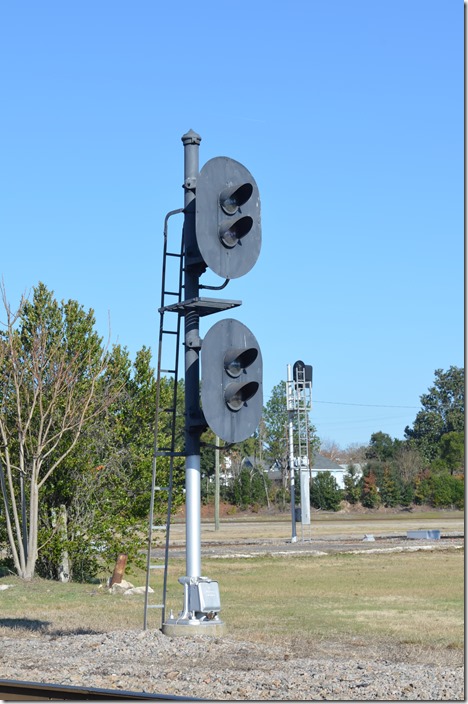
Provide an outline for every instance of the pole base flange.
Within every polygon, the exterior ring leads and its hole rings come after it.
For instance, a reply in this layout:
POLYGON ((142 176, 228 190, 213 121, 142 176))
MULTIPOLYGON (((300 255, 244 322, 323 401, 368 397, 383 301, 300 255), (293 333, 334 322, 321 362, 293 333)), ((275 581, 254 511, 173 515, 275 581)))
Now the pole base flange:
POLYGON ((167 619, 163 624, 161 629, 163 634, 171 637, 184 636, 184 637, 196 635, 221 636, 225 634, 227 629, 224 622, 217 619, 210 620, 186 619, 167 619))

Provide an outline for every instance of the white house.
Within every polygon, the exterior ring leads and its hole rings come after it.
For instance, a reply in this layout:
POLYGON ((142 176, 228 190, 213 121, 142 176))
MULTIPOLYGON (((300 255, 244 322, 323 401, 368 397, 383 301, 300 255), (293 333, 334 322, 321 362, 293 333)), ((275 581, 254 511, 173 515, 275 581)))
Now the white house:
POLYGON ((314 459, 311 471, 312 479, 322 472, 328 471, 335 479, 339 489, 345 489, 344 479, 346 472, 346 468, 330 459, 317 453, 314 455, 314 459))

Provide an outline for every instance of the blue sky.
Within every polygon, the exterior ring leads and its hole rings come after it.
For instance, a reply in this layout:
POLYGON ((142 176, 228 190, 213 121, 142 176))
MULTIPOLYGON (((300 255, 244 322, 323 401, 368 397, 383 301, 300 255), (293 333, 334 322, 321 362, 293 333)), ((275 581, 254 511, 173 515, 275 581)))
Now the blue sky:
MULTIPOLYGON (((190 128, 201 134, 200 166, 214 156, 228 156, 242 162, 253 174, 261 191, 263 243, 259 260, 250 273, 230 283, 221 296, 244 301, 233 315, 254 331, 263 352, 265 402, 275 384, 286 378, 286 365, 300 359, 314 367, 312 420, 321 438, 343 445, 366 443, 377 430, 402 438, 405 426, 413 423, 423 394, 433 382, 435 369, 464 364, 463 254, 464 240, 464 126, 463 3, 452 0, 398 0, 394 2, 293 0, 285 6, 242 0, 234 4, 210 0, 172 3, 111 1, 68 3, 44 0, 39 3, 2 3, 0 7, 1 108, 0 113, 0 270, 12 305, 41 280, 61 299, 72 298, 95 310, 98 329, 106 336, 110 316, 112 340, 127 346, 132 356, 144 345, 157 349, 163 222, 166 212, 183 206, 183 136, 190 128)), ((178 243, 181 229, 175 218, 169 237, 178 243)), ((219 319, 219 315, 203 319, 202 334, 219 319)), ((220 278, 208 271, 204 283, 220 285, 220 278)))

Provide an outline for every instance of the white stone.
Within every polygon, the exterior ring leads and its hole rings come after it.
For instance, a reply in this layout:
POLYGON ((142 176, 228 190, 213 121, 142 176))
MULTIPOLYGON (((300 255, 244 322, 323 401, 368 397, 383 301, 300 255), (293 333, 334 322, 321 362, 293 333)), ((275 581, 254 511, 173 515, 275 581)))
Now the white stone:
MULTIPOLYGON (((139 587, 134 587, 125 591, 124 595, 127 596, 127 595, 140 594, 145 594, 146 588, 143 586, 139 587)), ((150 587, 148 587, 148 593, 154 593, 154 590, 150 587)))
POLYGON ((119 583, 114 583, 111 588, 110 591, 113 593, 124 593, 128 590, 133 588, 134 585, 129 582, 125 580, 123 580, 119 583))

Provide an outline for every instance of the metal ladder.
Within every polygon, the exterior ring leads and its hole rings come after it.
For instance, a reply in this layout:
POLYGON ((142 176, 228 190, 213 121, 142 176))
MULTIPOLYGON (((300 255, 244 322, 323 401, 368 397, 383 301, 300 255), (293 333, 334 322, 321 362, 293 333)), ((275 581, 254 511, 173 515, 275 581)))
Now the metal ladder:
POLYGON ((298 431, 297 434, 297 458, 306 457, 309 461, 309 422, 308 411, 310 407, 310 402, 309 398, 310 392, 307 382, 305 380, 305 370, 299 369, 297 373, 296 389, 297 393, 297 398, 296 402, 298 431))
POLYGON ((177 304, 181 304, 183 288, 184 244, 182 235, 180 252, 176 253, 168 251, 168 221, 171 216, 184 212, 184 208, 168 212, 165 218, 162 272, 161 305, 159 309, 160 317, 158 348, 156 406, 154 428, 154 434, 152 468, 152 476, 146 568, 146 582, 144 608, 144 620, 143 629, 147 630, 148 620, 148 609, 161 609, 161 626, 165 620, 167 585, 170 526, 172 503, 174 458, 178 456, 184 456, 184 452, 175 452, 177 394, 179 365, 179 352, 181 317, 181 311, 177 309, 177 304), (151 557, 153 534, 157 529, 163 529, 166 533, 165 539, 164 560, 163 564, 152 564, 151 557), (163 570, 162 597, 160 603, 149 603, 149 587, 151 570, 163 570), (154 526, 154 505, 156 492, 167 492, 167 509, 166 524, 162 526, 154 526), (173 381, 172 401, 170 407, 165 408, 160 407, 160 386, 162 373, 172 375, 173 381), (168 414, 171 431, 169 447, 159 447, 158 434, 160 423, 160 417, 162 413, 168 414), (163 355, 163 340, 172 337, 175 343, 174 367, 167 369, 161 368, 163 355), (178 285, 175 291, 166 288, 166 281, 169 258, 179 258, 178 277, 178 285), (163 487, 157 485, 157 464, 160 457, 169 457, 169 471, 168 486, 163 487), (177 321, 175 329, 166 329, 164 313, 172 307, 168 305, 168 297, 176 301, 176 307, 171 309, 177 313, 177 321))

